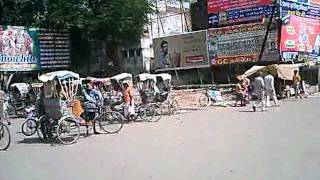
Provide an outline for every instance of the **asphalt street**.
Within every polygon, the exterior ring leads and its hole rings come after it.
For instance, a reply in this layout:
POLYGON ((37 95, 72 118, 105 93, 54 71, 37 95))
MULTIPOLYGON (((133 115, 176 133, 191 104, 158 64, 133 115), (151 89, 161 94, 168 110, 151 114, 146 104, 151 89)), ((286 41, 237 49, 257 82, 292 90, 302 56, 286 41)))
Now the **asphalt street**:
POLYGON ((37 136, 25 137, 21 134, 20 126, 23 120, 15 119, 10 127, 13 138, 12 144, 8 151, 0 152, 0 180, 141 180, 149 179, 160 180, 260 180, 320 180, 320 97, 311 97, 296 101, 292 99, 282 101, 281 106, 268 109, 267 112, 251 112, 251 108, 225 108, 211 107, 205 110, 188 112, 169 117, 165 117, 157 123, 136 123, 128 124, 117 134, 110 135, 106 134, 80 138, 76 144, 65 146, 54 143, 44 143, 38 140, 37 136))

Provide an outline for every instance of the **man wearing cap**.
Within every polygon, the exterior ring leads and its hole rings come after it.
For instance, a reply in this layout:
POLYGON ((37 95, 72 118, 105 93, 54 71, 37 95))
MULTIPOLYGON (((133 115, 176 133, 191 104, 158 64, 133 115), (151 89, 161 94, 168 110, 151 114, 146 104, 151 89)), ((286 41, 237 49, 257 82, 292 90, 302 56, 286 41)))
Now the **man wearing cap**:
POLYGON ((125 106, 124 113, 125 117, 129 118, 127 119, 130 120, 131 120, 132 117, 135 113, 134 106, 133 91, 131 87, 130 86, 128 81, 124 81, 123 83, 124 87, 124 93, 123 91, 124 99, 125 106))

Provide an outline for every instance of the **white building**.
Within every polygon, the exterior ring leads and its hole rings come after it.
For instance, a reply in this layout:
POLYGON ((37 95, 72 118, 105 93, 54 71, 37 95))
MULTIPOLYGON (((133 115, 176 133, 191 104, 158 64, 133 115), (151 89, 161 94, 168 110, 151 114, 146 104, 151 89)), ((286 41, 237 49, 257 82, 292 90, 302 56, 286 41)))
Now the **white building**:
POLYGON ((130 43, 130 45, 120 48, 120 58, 122 61, 122 71, 134 73, 136 74, 142 72, 149 72, 151 62, 154 56, 152 42, 154 38, 157 38, 170 35, 179 34, 186 32, 191 31, 191 24, 189 11, 190 7, 190 3, 182 3, 178 0, 158 0, 155 6, 159 12, 158 14, 149 14, 149 22, 151 23, 145 25, 144 33, 139 42, 134 42, 130 43))

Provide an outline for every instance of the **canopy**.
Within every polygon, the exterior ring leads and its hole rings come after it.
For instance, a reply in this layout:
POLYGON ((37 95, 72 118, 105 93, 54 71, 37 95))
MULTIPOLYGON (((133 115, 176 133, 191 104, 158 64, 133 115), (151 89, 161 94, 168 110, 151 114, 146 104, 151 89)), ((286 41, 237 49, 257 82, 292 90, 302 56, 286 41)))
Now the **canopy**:
POLYGON ((264 69, 265 68, 267 67, 265 66, 253 66, 253 67, 246 71, 242 76, 247 77, 248 77, 254 74, 260 70, 264 69))
POLYGON ((151 74, 145 73, 139 75, 138 76, 140 80, 140 81, 153 80, 154 82, 158 81, 156 80, 156 76, 151 74))
POLYGON ((154 76, 162 78, 163 82, 164 81, 168 80, 171 81, 172 77, 171 75, 166 73, 161 73, 163 74, 157 74, 154 76))
POLYGON ((18 89, 21 94, 25 94, 28 93, 28 89, 29 85, 26 83, 15 83, 13 84, 9 87, 13 87, 11 88, 16 87, 18 89))
POLYGON ((44 74, 38 77, 40 81, 45 82, 51 81, 55 79, 56 78, 58 78, 60 80, 68 79, 71 78, 78 79, 80 78, 79 74, 75 73, 71 71, 67 71, 65 70, 63 71, 56 71, 44 74))
POLYGON ((90 81, 94 83, 99 83, 108 84, 112 83, 110 82, 111 78, 101 78, 87 77, 88 78, 84 78, 81 80, 86 80, 90 81))
POLYGON ((111 79, 113 79, 118 81, 130 78, 132 81, 132 75, 128 73, 123 73, 112 77, 111 79))
POLYGON ((294 70, 295 70, 299 71, 299 67, 303 65, 301 64, 273 64, 275 65, 265 66, 254 66, 248 70, 242 75, 237 78, 240 79, 242 78, 240 77, 248 77, 254 74, 259 71, 267 72, 265 71, 270 70, 273 72, 280 78, 284 80, 292 80, 292 78, 294 74, 294 70))

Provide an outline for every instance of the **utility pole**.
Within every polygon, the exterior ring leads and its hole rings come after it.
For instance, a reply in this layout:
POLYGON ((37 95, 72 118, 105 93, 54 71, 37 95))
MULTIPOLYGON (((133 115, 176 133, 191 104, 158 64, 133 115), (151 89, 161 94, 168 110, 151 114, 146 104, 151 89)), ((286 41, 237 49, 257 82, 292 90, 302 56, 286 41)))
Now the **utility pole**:
POLYGON ((266 32, 262 46, 261 50, 259 55, 258 62, 262 62, 261 61, 265 48, 268 37, 271 27, 273 18, 275 13, 277 2, 277 0, 274 0, 273 4, 272 11, 268 24, 266 32))

